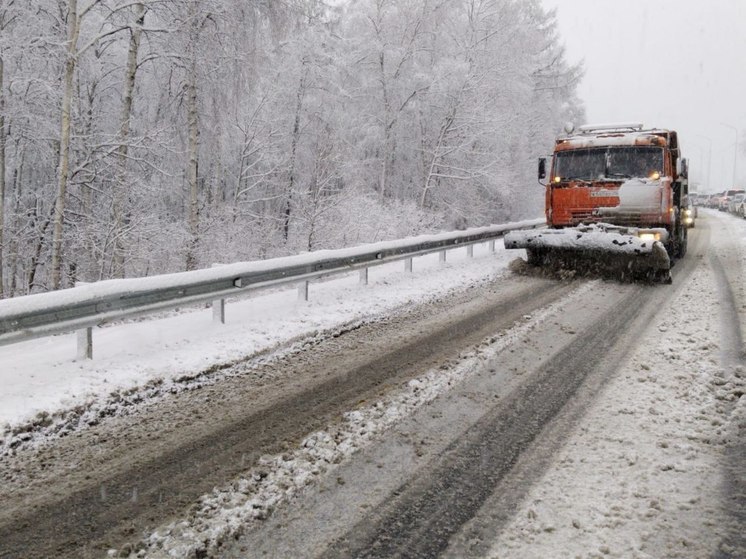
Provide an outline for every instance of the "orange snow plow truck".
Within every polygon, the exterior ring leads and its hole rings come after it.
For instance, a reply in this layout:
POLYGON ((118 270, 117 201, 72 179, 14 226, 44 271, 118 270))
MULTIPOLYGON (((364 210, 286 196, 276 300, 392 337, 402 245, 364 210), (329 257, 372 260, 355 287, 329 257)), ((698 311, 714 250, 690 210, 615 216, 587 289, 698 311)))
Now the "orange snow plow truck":
POLYGON ((545 211, 548 229, 511 232, 505 236, 505 248, 526 249, 529 265, 611 274, 622 279, 645 279, 667 283, 671 282, 670 269, 675 259, 685 256, 687 244, 687 228, 684 222, 684 210, 688 192, 687 163, 681 156, 676 131, 662 129, 645 129, 642 124, 583 125, 576 131, 568 125, 567 134, 557 138, 547 174, 547 158, 539 158, 539 182, 545 187, 545 211))

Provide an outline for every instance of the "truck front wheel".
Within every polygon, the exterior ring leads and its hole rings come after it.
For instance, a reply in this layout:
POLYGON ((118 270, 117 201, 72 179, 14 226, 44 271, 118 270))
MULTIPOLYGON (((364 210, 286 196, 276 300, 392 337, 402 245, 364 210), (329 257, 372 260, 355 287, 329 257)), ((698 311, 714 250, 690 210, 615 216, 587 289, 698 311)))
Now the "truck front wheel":
POLYGON ((675 230, 675 234, 666 247, 672 259, 678 259, 683 257, 687 253, 688 235, 688 228, 680 222, 675 230))

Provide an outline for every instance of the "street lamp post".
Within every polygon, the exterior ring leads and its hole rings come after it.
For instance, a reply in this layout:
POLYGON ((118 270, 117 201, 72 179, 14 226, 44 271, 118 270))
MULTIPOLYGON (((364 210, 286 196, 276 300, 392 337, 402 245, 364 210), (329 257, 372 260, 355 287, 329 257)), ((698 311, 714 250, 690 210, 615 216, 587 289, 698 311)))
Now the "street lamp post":
POLYGON ((726 123, 721 122, 720 124, 733 130, 736 136, 736 139, 734 149, 733 174, 733 179, 732 188, 736 188, 737 168, 738 149, 739 143, 739 132, 736 127, 726 123))

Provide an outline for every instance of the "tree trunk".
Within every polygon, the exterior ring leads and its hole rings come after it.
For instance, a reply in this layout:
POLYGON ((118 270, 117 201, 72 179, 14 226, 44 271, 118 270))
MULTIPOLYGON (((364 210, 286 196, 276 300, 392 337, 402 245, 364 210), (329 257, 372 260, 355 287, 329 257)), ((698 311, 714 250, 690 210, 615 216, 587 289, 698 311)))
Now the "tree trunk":
MULTIPOLYGON (((83 253, 79 258, 80 265, 69 263, 70 267, 75 266, 79 279, 86 281, 95 281, 94 278, 103 279, 96 275, 96 262, 98 258, 97 253, 98 248, 95 235, 96 225, 94 215, 94 206, 95 202, 93 180, 89 179, 80 184, 80 199, 82 206, 82 214, 76 228, 80 228, 84 249, 83 253)), ((94 135, 94 114, 93 107, 96 100, 96 92, 100 83, 94 79, 86 90, 87 111, 83 112, 83 106, 79 107, 80 130, 83 137, 91 139, 94 135)), ((81 158, 84 160, 93 158, 93 151, 89 145, 82 145, 81 150, 81 158)), ((79 89, 76 94, 76 98, 80 99, 81 94, 79 89)), ((105 259, 105 252, 102 251, 101 259, 105 259)), ((69 276, 67 280, 72 282, 69 276)))
POLYGON ((3 298, 5 294, 4 285, 4 262, 3 258, 4 246, 4 225, 5 195, 6 183, 5 185, 6 163, 5 152, 6 142, 5 119, 5 108, 4 85, 3 81, 4 75, 4 68, 2 54, 0 52, 0 298, 3 298))
POLYGON ((31 293, 35 285, 36 274, 38 269, 47 229, 50 223, 51 219, 47 218, 41 226, 38 232, 38 237, 33 256, 31 260, 31 267, 28 279, 27 288, 27 292, 31 293))
POLYGON ((284 224, 283 231, 285 243, 288 241, 292 208, 291 203, 296 180, 296 165, 297 149, 300 138, 300 126, 303 104, 307 82, 308 70, 308 60, 305 56, 302 61, 301 72, 301 76, 297 93, 297 98, 295 116, 291 144, 290 165, 289 182, 284 215, 284 224))
POLYGON ((26 150, 25 143, 20 145, 17 140, 15 152, 17 156, 16 166, 13 173, 13 217, 11 229, 14 233, 10 236, 9 251, 9 263, 10 281, 9 292, 11 297, 15 296, 17 292, 18 278, 19 247, 20 243, 19 234, 20 228, 22 182, 24 173, 25 157, 26 150))
POLYGON ((194 270, 197 266, 197 257, 196 253, 199 240, 198 173, 199 126, 198 119, 197 66, 197 50, 198 28, 194 14, 196 8, 193 1, 190 5, 192 25, 190 40, 190 66, 187 86, 188 162, 189 210, 188 222, 190 238, 186 259, 186 270, 194 270))
POLYGON ((391 136, 393 125, 391 121, 391 109, 388 94, 385 70, 385 56, 382 51, 379 56, 379 61, 380 77, 382 89, 383 111, 383 125, 384 139, 379 180, 379 190, 380 202, 383 203, 385 198, 389 171, 389 155, 391 147, 391 136))
POLYGON ((135 6, 135 20, 131 30, 124 84, 123 103, 119 129, 118 164, 118 177, 113 198, 113 208, 114 220, 113 275, 116 279, 125 277, 124 219, 126 191, 128 144, 134 92, 138 55, 145 15, 145 5, 138 2, 135 6))
POLYGON ((60 152, 58 170, 58 187, 53 219, 54 224, 53 231, 52 258, 51 266, 52 270, 52 289, 59 289, 61 285, 63 232, 67 184, 68 180, 71 127, 71 109, 73 93, 73 80, 76 63, 76 54, 79 29, 79 22, 77 10, 77 0, 68 0, 68 20, 67 53, 63 83, 63 92, 60 137, 60 152))
POLYGON ((438 138, 434 146, 431 158, 425 178, 420 200, 420 207, 424 209, 426 206, 428 193, 430 190, 437 167, 439 161, 442 156, 441 152, 446 136, 449 132, 455 120, 455 107, 448 114, 441 125, 438 138))

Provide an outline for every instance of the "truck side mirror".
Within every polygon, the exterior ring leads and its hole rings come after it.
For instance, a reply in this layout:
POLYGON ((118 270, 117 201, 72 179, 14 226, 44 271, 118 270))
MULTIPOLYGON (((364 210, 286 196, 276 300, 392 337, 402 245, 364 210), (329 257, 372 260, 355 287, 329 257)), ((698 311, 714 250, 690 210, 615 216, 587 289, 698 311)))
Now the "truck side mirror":
POLYGON ((676 172, 679 177, 684 178, 688 178, 688 160, 684 158, 677 160, 676 168, 676 172))
POLYGON ((538 180, 542 180, 546 178, 546 159, 545 157, 541 157, 538 161, 538 180))

